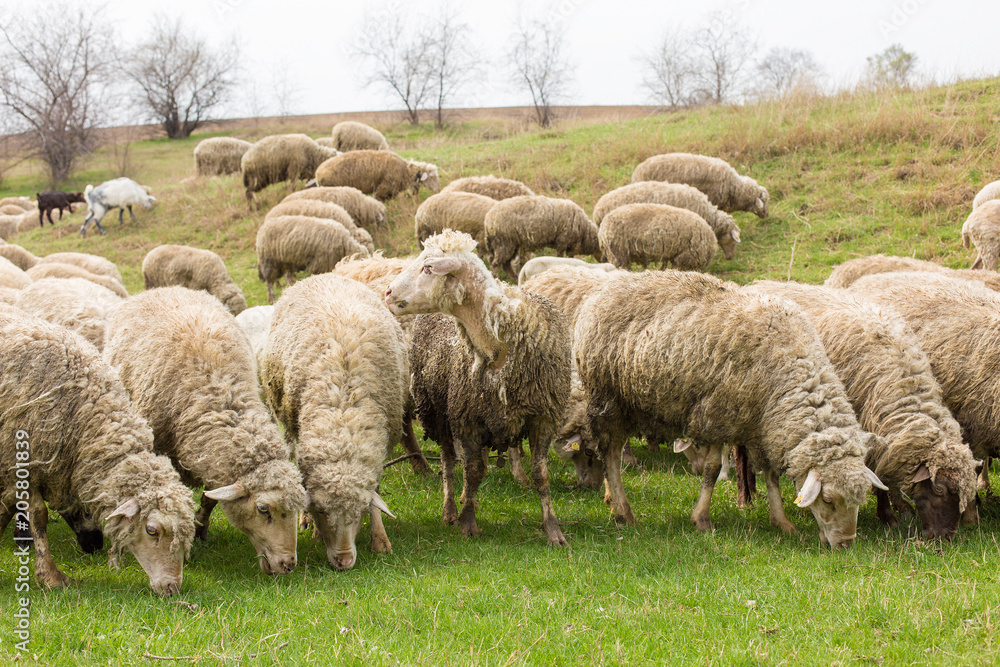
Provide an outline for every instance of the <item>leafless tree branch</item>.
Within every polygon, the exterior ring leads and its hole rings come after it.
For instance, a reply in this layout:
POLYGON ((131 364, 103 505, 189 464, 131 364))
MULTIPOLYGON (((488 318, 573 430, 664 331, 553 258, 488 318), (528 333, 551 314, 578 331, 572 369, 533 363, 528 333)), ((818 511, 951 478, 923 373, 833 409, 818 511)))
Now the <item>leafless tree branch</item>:
POLYGON ((557 21, 536 21, 529 22, 520 21, 511 36, 512 47, 509 54, 512 70, 512 78, 516 85, 527 89, 531 96, 537 120, 541 126, 548 127, 553 119, 552 106, 567 94, 574 70, 565 55, 565 27, 557 21))

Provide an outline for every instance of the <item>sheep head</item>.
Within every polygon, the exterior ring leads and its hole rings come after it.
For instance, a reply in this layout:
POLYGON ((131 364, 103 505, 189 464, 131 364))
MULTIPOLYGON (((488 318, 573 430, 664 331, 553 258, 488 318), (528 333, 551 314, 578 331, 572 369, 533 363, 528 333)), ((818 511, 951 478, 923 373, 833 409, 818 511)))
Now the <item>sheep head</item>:
POLYGON ((467 234, 446 230, 425 240, 423 252, 389 285, 384 298, 390 310, 396 316, 410 314, 439 312, 450 314, 466 301, 467 287, 472 284, 485 288, 496 286, 491 275, 483 263, 474 253, 476 242, 467 234))
POLYGON ((758 186, 759 188, 757 196, 754 203, 754 213, 760 218, 767 218, 769 211, 769 195, 766 189, 758 186))
POLYGON ((718 240, 719 245, 726 260, 730 260, 734 257, 736 249, 736 244, 741 243, 740 233, 738 229, 734 229, 724 233, 718 240))

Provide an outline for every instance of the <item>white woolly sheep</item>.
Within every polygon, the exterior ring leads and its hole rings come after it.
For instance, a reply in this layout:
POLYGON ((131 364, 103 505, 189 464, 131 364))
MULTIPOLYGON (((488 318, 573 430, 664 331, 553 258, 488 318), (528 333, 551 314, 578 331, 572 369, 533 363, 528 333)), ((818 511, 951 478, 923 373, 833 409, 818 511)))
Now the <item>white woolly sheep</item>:
POLYGON ((274 286, 284 276, 288 285, 294 284, 296 271, 304 271, 313 274, 330 272, 342 258, 358 254, 367 255, 367 250, 355 241, 343 226, 332 220, 300 216, 281 216, 265 220, 256 236, 256 251, 259 278, 267 284, 269 302, 274 303, 274 286))
POLYGON ((21 290, 8 287, 0 286, 0 304, 5 304, 13 307, 20 295, 21 290))
POLYGON ((401 328, 376 295, 360 283, 331 273, 306 279, 285 291, 274 310, 262 372, 268 403, 293 443, 309 498, 308 510, 323 540, 331 566, 344 571, 356 563, 356 537, 364 512, 371 514, 371 551, 381 553, 392 551, 379 511, 391 514, 377 492, 386 456, 400 439, 409 372, 405 342, 401 328))
POLYGON ((5 205, 0 205, 0 216, 23 216, 26 211, 18 206, 11 204, 5 205))
POLYGON ((33 278, 10 261, 4 257, 0 257, 0 287, 16 289, 22 289, 33 282, 33 278))
POLYGON ((377 200, 366 195, 356 188, 342 186, 340 187, 316 187, 293 193, 283 199, 282 203, 304 199, 323 201, 339 205, 344 208, 351 217, 355 224, 369 231, 380 227, 385 228, 388 224, 385 205, 377 200))
POLYGON ((733 259, 736 248, 736 244, 740 243, 740 230, 731 216, 715 207, 704 193, 692 186, 680 183, 667 183, 656 181, 643 181, 621 187, 606 194, 599 199, 594 209, 594 223, 600 226, 605 215, 616 208, 627 204, 640 203, 664 204, 690 210, 704 219, 714 231, 718 243, 726 259, 733 259))
POLYGON ((819 525, 821 541, 835 548, 848 546, 855 540, 858 510, 872 484, 885 488, 863 462, 876 436, 862 430, 814 328, 798 307, 782 299, 751 293, 706 274, 670 270, 617 274, 582 304, 574 332, 574 357, 588 395, 587 431, 597 441, 605 467, 607 489, 616 520, 629 524, 636 523, 621 482, 621 453, 629 434, 661 431, 661 441, 678 428, 708 449, 701 491, 691 519, 700 530, 711 530, 709 507, 724 447, 744 445, 757 469, 765 471, 771 524, 787 533, 795 530, 782 509, 778 473, 786 473, 800 490, 795 504, 811 509, 819 525))
POLYGON ((293 190, 298 180, 308 181, 312 178, 318 166, 325 160, 338 154, 336 150, 320 146, 306 134, 285 134, 264 137, 247 150, 241 161, 241 168, 248 206, 252 208, 258 205, 256 193, 273 184, 288 181, 293 190))
POLYGON ((39 258, 19 245, 2 243, 0 246, 0 256, 5 258, 23 271, 27 271, 38 263, 39 258))
POLYGON ((247 336, 254 354, 255 362, 255 373, 259 373, 263 363, 263 357, 270 328, 270 323, 273 315, 274 305, 263 305, 246 309, 236 316, 236 320, 247 336))
POLYGON ((478 247, 482 247, 485 241, 484 222, 486 215, 498 201, 485 196, 466 192, 443 192, 431 196, 420 205, 415 214, 415 234, 421 249, 425 239, 446 229, 467 233, 477 241, 478 247))
POLYGON ((106 230, 102 227, 101 222, 108 211, 115 208, 119 208, 119 223, 123 225, 123 211, 127 208, 134 222, 135 218, 132 205, 140 205, 147 210, 152 208, 157 199, 149 194, 148 190, 133 180, 126 177, 120 177, 103 183, 96 187, 88 184, 85 189, 84 195, 88 205, 88 214, 84 221, 80 231, 81 236, 85 236, 87 226, 92 219, 101 233, 106 235, 106 230))
POLYGON ((743 211, 753 212, 760 218, 768 217, 769 197, 767 190, 750 177, 738 174, 734 168, 722 159, 685 153, 671 153, 651 157, 637 166, 632 175, 632 182, 651 181, 663 181, 673 183, 684 183, 695 187, 707 195, 712 204, 726 212, 743 211))
MULTIPOLYGON (((946 406, 926 354, 904 320, 892 310, 859 300, 856 295, 835 288, 765 281, 753 284, 748 290, 795 301, 815 326, 863 428, 884 438, 886 447, 872 447, 866 461, 882 482, 892 491, 914 500, 925 538, 951 538, 957 529, 960 517, 968 508, 966 523, 977 522, 976 493, 976 463, 968 446, 962 442, 961 428, 946 406)), ((889 504, 889 494, 878 489, 878 515, 886 525, 897 525, 889 504)))
POLYGON ((241 161, 244 154, 254 145, 250 142, 231 137, 214 137, 200 141, 194 150, 194 155, 197 174, 204 177, 237 173, 241 171, 241 161))
POLYGON ((410 188, 415 195, 421 185, 436 193, 441 189, 436 165, 405 159, 393 152, 381 150, 356 150, 325 160, 315 171, 317 184, 322 187, 351 186, 366 194, 370 194, 380 201, 385 202, 410 188))
POLYGON ((37 204, 28 197, 22 197, 6 197, 0 198, 0 206, 13 205, 17 206, 23 211, 28 211, 37 209, 37 204))
POLYGON ((598 271, 609 272, 617 270, 613 264, 607 263, 592 263, 574 258, 549 256, 531 258, 521 269, 518 275, 518 285, 523 286, 527 281, 544 272, 552 269, 566 266, 598 271))
POLYGON ((70 264, 80 267, 93 274, 106 277, 114 280, 119 284, 124 286, 123 278, 116 265, 108 259, 97 255, 75 252, 57 252, 39 258, 38 262, 43 264, 50 263, 70 264))
POLYGON ((566 544, 552 505, 546 461, 550 443, 560 426, 570 387, 570 345, 566 319, 548 299, 496 281, 474 252, 475 241, 467 234, 447 230, 426 240, 422 254, 390 284, 384 299, 394 314, 432 313, 416 318, 410 352, 412 371, 411 387, 424 432, 441 446, 444 487, 443 519, 447 523, 459 523, 463 536, 480 534, 476 519, 477 491, 485 473, 483 450, 496 449, 502 452, 528 436, 532 462, 532 478, 542 506, 542 525, 550 545, 566 544), (464 449, 464 484, 461 515, 456 510, 453 479, 456 445, 464 449))
POLYGON ((963 247, 970 248, 970 242, 975 244, 978 254, 977 258, 970 268, 996 272, 1000 259, 1000 199, 993 199, 983 203, 972 212, 963 225, 962 230, 963 247))
POLYGON ((525 184, 512 179, 500 178, 489 175, 484 176, 475 176, 460 178, 452 181, 442 189, 441 193, 460 192, 467 192, 489 197, 498 201, 519 196, 536 196, 534 192, 525 184))
POLYGON ((122 299, 107 289, 82 278, 59 279, 49 278, 36 281, 21 290, 15 305, 30 314, 78 333, 99 350, 103 350, 106 327, 110 312, 122 303, 122 299))
POLYGON ((579 205, 570 200, 538 196, 521 196, 502 200, 491 208, 484 221, 487 254, 492 268, 496 271, 503 268, 512 282, 522 266, 529 258, 528 253, 532 250, 549 247, 564 255, 589 255, 600 257, 597 228, 579 205))
POLYGON ((376 150, 389 151, 389 145, 383 134, 371 126, 359 122, 351 121, 342 121, 333 126, 331 136, 333 147, 342 152, 361 150, 376 150))
POLYGON ((664 269, 670 263, 675 269, 705 271, 718 249, 717 237, 709 225, 699 216, 689 210, 661 204, 627 204, 613 210, 605 216, 598 235, 601 250, 604 256, 618 268, 628 270, 634 262, 642 267, 659 262, 664 269))
POLYGON ((290 460, 290 452, 260 397, 253 370, 254 358, 246 335, 218 300, 204 292, 178 287, 166 287, 146 291, 131 298, 114 310, 108 322, 104 358, 117 369, 137 411, 147 419, 153 430, 155 450, 173 460, 183 481, 191 487, 204 486, 199 512, 197 536, 206 539, 212 510, 218 502, 232 525, 245 533, 256 550, 261 570, 268 574, 289 573, 295 568, 298 515, 307 502, 300 472, 290 460))
POLYGON ((76 265, 57 262, 40 262, 26 272, 32 280, 39 280, 45 278, 82 278, 88 280, 109 290, 124 299, 128 297, 128 293, 119 282, 103 275, 98 275, 76 265))
POLYGON ((283 201, 269 211, 264 219, 286 215, 298 215, 333 220, 344 226, 356 241, 370 252, 374 252, 374 245, 372 236, 368 231, 357 226, 346 210, 338 204, 315 199, 298 199, 283 201))
POLYGON ((103 361, 96 349, 73 332, 29 315, 0 308, 0 432, 7 434, 0 443, 0 535, 17 512, 18 521, 28 520, 34 542, 36 579, 47 588, 62 586, 69 582, 53 560, 47 537, 48 507, 102 527, 110 542, 109 559, 116 566, 123 551, 130 551, 148 575, 150 585, 157 594, 172 595, 181 589, 184 558, 190 549, 194 532, 194 507, 189 489, 185 488, 167 458, 153 454, 153 433, 134 408, 116 372, 103 361), (29 442, 31 460, 29 489, 15 488, 15 480, 23 480, 29 442))
POLYGON ((985 271, 965 269, 957 270, 944 267, 932 262, 905 257, 884 256, 882 254, 850 260, 836 267, 824 283, 827 287, 847 288, 859 279, 867 275, 892 272, 922 271, 936 273, 957 279, 981 282, 994 291, 1000 291, 1000 275, 985 271))
POLYGON ((988 201, 1000 199, 1000 180, 997 180, 988 184, 981 189, 974 199, 973 204, 973 209, 976 209, 988 201))
POLYGON ((230 276, 223 260, 215 253, 208 250, 178 245, 161 245, 148 252, 142 263, 142 271, 146 290, 177 285, 194 290, 203 290, 215 297, 235 316, 247 308, 247 304, 244 295, 239 287, 230 276))
POLYGON ((0 215, 0 239, 7 241, 22 230, 21 224, 24 219, 25 215, 0 215))

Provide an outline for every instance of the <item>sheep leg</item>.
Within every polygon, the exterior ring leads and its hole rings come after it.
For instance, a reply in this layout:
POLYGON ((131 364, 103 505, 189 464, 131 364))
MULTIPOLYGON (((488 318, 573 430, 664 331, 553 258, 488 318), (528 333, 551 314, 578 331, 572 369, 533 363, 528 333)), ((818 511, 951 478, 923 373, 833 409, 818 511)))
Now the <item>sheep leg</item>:
POLYGON ((610 501, 615 521, 620 524, 634 525, 636 520, 627 499, 623 485, 622 476, 622 466, 623 450, 627 440, 623 438, 610 444, 607 454, 604 458, 605 468, 606 502, 610 501))
POLYGON ((423 474, 432 472, 428 462, 421 449, 415 435, 413 428, 413 421, 411 417, 404 420, 402 447, 406 454, 411 454, 409 461, 413 472, 423 474))
POLYGON ((716 444, 706 445, 707 451, 704 463, 702 485, 701 490, 692 515, 692 522, 702 531, 712 531, 712 524, 710 518, 710 505, 712 493, 721 469, 722 446, 716 444))
POLYGON ((267 285, 268 299, 269 304, 274 304, 275 300, 274 289, 274 281, 267 281, 267 285))
POLYGON ((990 483, 989 476, 990 457, 986 456, 983 459, 983 466, 979 476, 977 485, 979 489, 984 489, 987 496, 993 495, 990 483))
POLYGON ((370 543, 370 547, 373 553, 392 553, 392 548, 391 543, 387 535, 382 519, 382 511, 373 506, 370 509, 371 530, 370 543))
POLYGON ((875 489, 877 504, 876 512, 879 519, 887 526, 891 528, 897 527, 899 523, 897 518, 891 507, 889 493, 880 489, 875 489))
POLYGON ((104 545, 104 538, 103 534, 99 528, 94 528, 95 524, 86 520, 83 514, 78 512, 66 513, 60 512, 61 517, 65 520, 67 524, 75 534, 78 544, 83 552, 89 554, 94 553, 102 549, 104 545))
POLYGON ((13 517, 16 511, 13 494, 11 494, 9 505, 2 502, 0 502, 0 536, 2 536, 13 517))
POLYGON ((892 507, 897 514, 912 516, 914 515, 914 509, 903 497, 897 488, 889 488, 891 489, 887 492, 891 502, 892 507))
POLYGON ((640 465, 638 460, 633 453, 631 449, 630 443, 626 443, 626 444, 623 450, 623 464, 631 465, 637 467, 640 465))
POLYGON ((200 507, 196 515, 196 526, 195 537, 206 542, 210 523, 210 516, 218 501, 208 497, 203 494, 201 498, 201 502, 200 507))
POLYGON ((123 225, 123 217, 124 209, 123 207, 119 207, 119 219, 120 225, 123 225))
POLYGON ((131 205, 130 203, 127 207, 130 214, 131 221, 135 221, 135 216, 131 205))
POLYGON ((649 452, 654 453, 658 453, 661 451, 660 447, 660 443, 653 441, 647 439, 647 448, 649 452))
MULTIPOLYGON (((478 527, 475 516, 477 503, 476 495, 485 473, 485 467, 479 452, 472 449, 465 443, 465 461, 463 467, 463 489, 462 496, 463 506, 458 520, 461 534, 468 537, 478 535, 482 532, 478 527)), ((478 438, 471 441, 478 442, 478 438)))
MULTIPOLYGON (((560 529, 558 520, 555 514, 550 491, 549 478, 547 467, 547 461, 549 446, 548 440, 541 437, 537 430, 533 429, 529 433, 529 444, 532 460, 532 479, 539 496, 542 512, 542 526, 550 546, 566 545, 567 541, 560 529)), ((520 450, 520 443, 515 449, 520 450)))
POLYGON ((58 568, 52 557, 47 536, 48 509, 40 493, 32 491, 29 497, 29 522, 35 550, 35 577, 40 584, 48 588, 60 587, 68 584, 69 580, 58 568))
POLYGON ((458 520, 457 506, 455 502, 454 481, 454 473, 456 454, 451 438, 442 438, 439 444, 442 458, 442 472, 444 497, 443 506, 443 522, 453 526, 458 520))
POLYGON ((983 264, 983 260, 981 254, 978 254, 976 259, 974 263, 970 267, 970 269, 975 269, 977 270, 982 268, 983 264))
POLYGON ((796 528, 789 520, 784 512, 779 483, 778 473, 771 469, 764 470, 767 495, 767 500, 769 508, 769 519, 771 525, 786 534, 790 534, 796 532, 796 528))
POLYGON ((521 463, 522 449, 522 444, 519 442, 507 449, 510 460, 511 472, 515 480, 522 486, 528 486, 530 483, 521 463))

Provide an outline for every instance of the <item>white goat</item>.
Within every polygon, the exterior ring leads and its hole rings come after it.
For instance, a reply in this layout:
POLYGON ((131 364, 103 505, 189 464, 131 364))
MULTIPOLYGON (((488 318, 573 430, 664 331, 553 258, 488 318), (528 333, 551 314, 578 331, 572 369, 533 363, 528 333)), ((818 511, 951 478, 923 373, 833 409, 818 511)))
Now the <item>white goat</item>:
POLYGON ((101 226, 101 221, 109 210, 119 207, 119 223, 123 224, 123 211, 127 207, 133 221, 136 220, 131 205, 140 204, 147 210, 151 209, 157 198, 148 194, 147 190, 136 182, 126 177, 122 177, 105 182, 95 188, 88 184, 83 194, 88 204, 88 214, 80 230, 81 236, 85 236, 88 223, 93 219, 100 233, 105 234, 106 230, 101 226))

